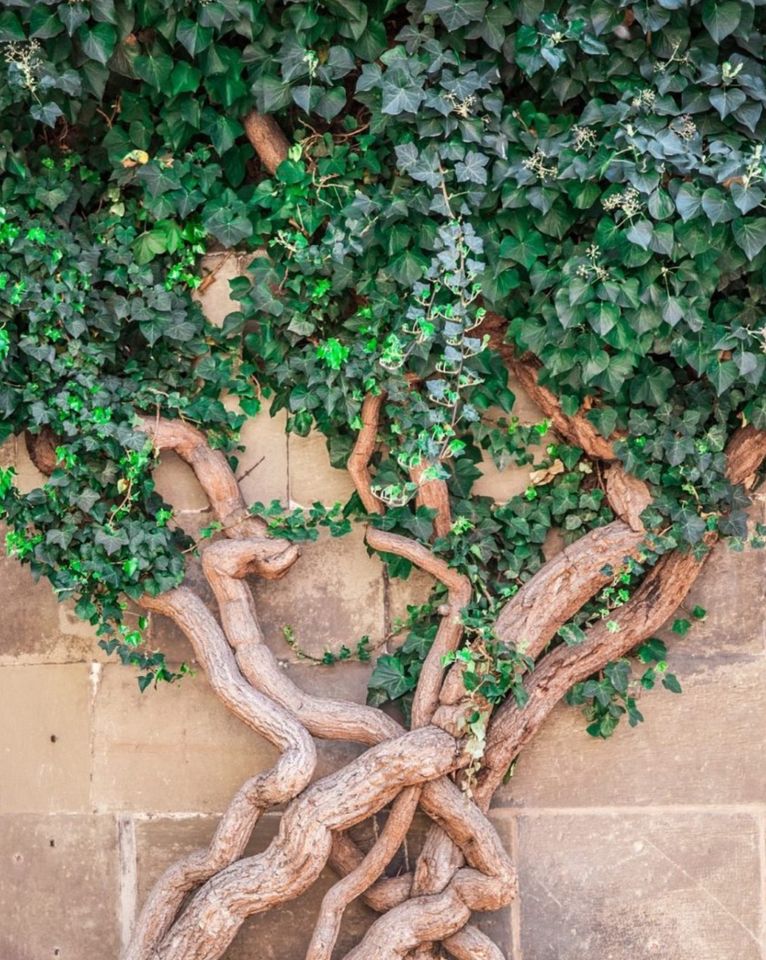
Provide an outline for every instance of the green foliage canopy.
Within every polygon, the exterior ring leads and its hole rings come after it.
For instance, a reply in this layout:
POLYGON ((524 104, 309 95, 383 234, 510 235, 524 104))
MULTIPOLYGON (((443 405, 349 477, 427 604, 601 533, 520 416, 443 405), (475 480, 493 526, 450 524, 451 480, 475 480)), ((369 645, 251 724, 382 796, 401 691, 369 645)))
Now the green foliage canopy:
MULTIPOLYGON (((262 393, 288 412, 291 431, 322 430, 335 465, 344 464, 359 427, 363 396, 385 391, 384 455, 374 464, 376 493, 390 507, 378 524, 428 542, 433 514, 416 506, 409 468, 423 463, 450 487, 454 524, 433 546, 478 585, 466 622, 493 665, 482 681, 497 698, 516 688, 523 661, 494 650, 491 624, 500 604, 541 566, 546 533, 556 525, 571 539, 612 519, 597 477, 581 451, 545 437, 549 425, 520 426, 502 360, 483 335, 487 310, 503 317, 510 344, 539 358, 540 376, 570 415, 582 408, 628 468, 653 488, 647 563, 678 544, 701 550, 706 531, 743 541, 747 497, 725 479, 724 447, 733 430, 744 422, 766 429, 766 283, 764 4, 750 0, 660 0, 656 3, 538 0, 342 0, 161 2, 157 0, 8 1, 0 13, 0 404, 3 436, 47 429, 56 437, 60 465, 43 487, 22 496, 6 473, 1 490, 11 550, 109 635, 105 643, 162 680, 171 676, 160 654, 140 652, 141 634, 123 623, 124 598, 163 591, 181 581, 188 544, 152 487, 152 453, 136 412, 185 417, 232 451, 244 416, 256 413, 262 393), (258 250, 248 275, 231 284, 241 309, 213 329, 191 297, 202 252, 220 247, 258 250), (552 476, 501 506, 471 494, 483 450, 502 465, 537 458, 552 476), (294 146, 272 177, 260 166, 241 123, 251 109, 275 115, 294 146), (221 403, 225 392, 241 400, 238 413, 221 403)), ((379 662, 372 686, 377 701, 411 692, 433 632, 434 603, 412 611, 403 654, 379 662)), ((624 601, 642 568, 636 564, 571 624, 561 642, 576 642, 584 624, 624 601)), ((627 690, 621 669, 608 680, 618 695, 627 690)), ((387 558, 393 575, 407 575, 404 561, 387 558)))

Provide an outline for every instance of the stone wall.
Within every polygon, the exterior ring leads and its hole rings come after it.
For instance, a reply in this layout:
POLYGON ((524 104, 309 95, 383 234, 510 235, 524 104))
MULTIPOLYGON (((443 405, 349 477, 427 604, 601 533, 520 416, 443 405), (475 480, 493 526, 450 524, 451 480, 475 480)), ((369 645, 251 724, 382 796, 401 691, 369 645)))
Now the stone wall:
MULTIPOLYGON (((684 639, 673 638, 672 665, 684 684, 684 695, 648 693, 640 704, 647 721, 635 731, 624 727, 606 744, 588 739, 580 714, 562 707, 520 761, 491 814, 519 864, 521 896, 511 910, 481 919, 485 927, 513 960, 575 960, 587 955, 602 960, 753 960, 766 958, 764 933, 766 790, 766 658, 764 654, 764 554, 720 552, 709 564, 691 599, 708 608, 708 618, 684 639)), ((273 763, 274 753, 220 706, 202 676, 140 695, 133 673, 101 655, 89 630, 13 561, 2 559, 0 677, 0 960, 110 960, 116 958, 151 882, 170 861, 209 839, 218 815, 242 780, 273 763)), ((254 586, 268 641, 297 683, 338 696, 364 699, 368 667, 359 663, 320 668, 297 659, 281 638, 282 626, 291 626, 300 645, 314 655, 354 643, 364 633, 379 645, 394 620, 428 588, 422 577, 390 583, 357 535, 310 545, 287 580, 254 586)), ((351 488, 345 473, 331 469, 322 437, 285 437, 283 418, 263 414, 248 424, 239 471, 247 499, 303 504, 344 500, 351 488)), ((303 957, 318 899, 333 877, 327 871, 319 889, 246 926, 227 955, 228 960, 298 960, 303 957)), ((159 487, 191 528, 210 522, 207 503, 187 466, 168 456, 157 474, 159 487)), ((526 476, 516 468, 500 472, 487 464, 480 491, 501 500, 525 488, 526 476)), ((226 279, 241 268, 234 257, 212 261, 220 279, 206 292, 206 308, 214 318, 227 313, 226 279)), ((189 648, 172 626, 159 620, 151 624, 151 639, 174 659, 189 658, 189 648)), ((21 444, 8 444, 3 451, 26 489, 40 482, 21 444)), ((370 918, 364 907, 349 910, 341 946, 352 944, 370 918)), ((352 747, 322 745, 319 775, 349 756, 352 747)), ((261 849, 277 826, 271 814, 258 826, 251 849, 261 849)), ((521 398, 521 416, 533 420, 536 412, 521 398)))

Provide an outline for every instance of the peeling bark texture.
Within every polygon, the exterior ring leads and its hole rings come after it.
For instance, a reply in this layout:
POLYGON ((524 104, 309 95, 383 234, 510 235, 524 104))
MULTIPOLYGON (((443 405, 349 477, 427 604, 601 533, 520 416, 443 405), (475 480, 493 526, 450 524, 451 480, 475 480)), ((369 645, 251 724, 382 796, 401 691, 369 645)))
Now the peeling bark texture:
POLYGON ((425 507, 436 511, 433 521, 434 532, 437 537, 443 537, 449 534, 452 523, 448 489, 445 481, 436 479, 422 481, 422 475, 429 465, 424 463, 410 470, 411 480, 419 486, 416 496, 416 505, 425 507))
POLYGON ((509 766, 567 691, 576 683, 599 671, 609 662, 623 656, 658 629, 681 604, 702 568, 705 559, 696 559, 693 555, 676 552, 664 556, 647 576, 630 601, 613 613, 612 619, 619 625, 617 630, 610 629, 603 620, 586 631, 586 639, 579 645, 558 647, 544 658, 534 671, 527 685, 529 700, 521 710, 509 700, 499 708, 490 726, 483 770, 477 795, 478 802, 487 804, 509 766))
MULTIPOLYGON (((549 561, 503 608, 495 625, 498 638, 523 650, 536 663, 526 680, 528 699, 523 708, 508 700, 490 717, 485 754, 471 797, 453 781, 469 761, 456 721, 468 706, 460 671, 453 667, 444 679, 443 655, 459 647, 463 631, 461 614, 473 595, 471 583, 424 544, 369 526, 365 535, 370 549, 406 558, 447 589, 436 638, 423 665, 414 700, 410 732, 383 712, 363 705, 317 697, 302 691, 286 676, 265 644, 248 578, 280 579, 294 568, 300 553, 291 542, 268 538, 265 523, 250 516, 226 457, 209 447, 200 431, 182 422, 146 417, 142 423, 158 451, 171 448, 194 469, 224 534, 202 550, 201 566, 219 604, 217 618, 187 586, 141 601, 152 614, 170 616, 186 634, 216 694, 232 712, 277 748, 280 757, 272 768, 247 780, 233 797, 208 847, 186 856, 165 871, 145 903, 123 960, 220 960, 245 919, 300 895, 329 862, 342 877, 325 896, 306 960, 330 960, 346 906, 359 896, 381 914, 345 960, 437 957, 442 947, 457 960, 501 960, 499 948, 469 923, 473 911, 501 908, 517 895, 514 865, 485 812, 508 767, 572 686, 628 652, 658 628, 680 604, 705 561, 680 552, 665 555, 646 576, 629 601, 612 614, 618 630, 597 621, 580 645, 548 648, 557 631, 633 557, 641 556, 644 531, 639 516, 649 501, 648 489, 613 463, 604 472, 607 494, 619 519, 582 537, 549 561), (417 807, 433 822, 414 870, 397 878, 382 875, 406 836, 417 807), (342 769, 312 783, 316 762, 314 737, 353 741, 369 748, 342 769), (264 851, 247 858, 243 853, 260 815, 283 804, 279 833, 264 851), (344 831, 389 806, 387 824, 365 855, 344 831)), ((369 514, 383 513, 383 506, 372 496, 369 464, 376 445, 382 397, 366 398, 361 429, 348 467, 369 514)), ((728 450, 730 479, 750 484, 766 452, 766 434, 746 427, 736 433, 728 450)), ((591 457, 608 452, 584 427, 580 417, 558 419, 566 439, 585 438, 591 457)), ((437 504, 447 487, 430 497, 444 524, 450 509, 437 504)))
POLYGON ((750 424, 736 431, 727 448, 727 453, 729 462, 728 475, 731 482, 744 484, 747 488, 754 484, 756 475, 766 456, 766 430, 758 430, 750 424))
POLYGON ((58 460, 55 451, 57 444, 57 438, 49 427, 45 426, 37 433, 33 433, 27 430, 24 434, 25 445, 30 458, 35 467, 45 476, 50 476, 57 464, 58 460))
POLYGON ((359 497, 368 513, 379 514, 383 512, 383 505, 374 495, 371 488, 372 482, 369 465, 377 440, 377 432, 384 395, 380 394, 376 396, 368 395, 363 402, 361 413, 362 426, 347 464, 347 468, 359 497))
POLYGON ((340 929, 343 912, 348 905, 372 886, 386 868, 404 840, 411 825, 420 797, 420 787, 410 787, 403 791, 394 803, 383 830, 373 847, 356 868, 336 884, 324 897, 309 948, 305 960, 330 960, 340 929))
POLYGON ((561 625, 569 620, 585 602, 611 581, 628 560, 639 553, 643 538, 620 520, 588 533, 552 558, 505 606, 498 617, 496 631, 499 638, 505 642, 513 643, 531 657, 536 658, 561 625))
POLYGON ((273 175, 280 163, 287 158, 290 145, 281 128, 274 118, 251 110, 244 118, 243 123, 245 133, 264 167, 269 173, 273 175))
POLYGON ((455 960, 505 960, 503 953, 492 940, 476 928, 470 925, 466 926, 444 942, 445 947, 455 960))
POLYGON ((625 522, 634 532, 643 533, 645 529, 640 514, 652 503, 652 497, 648 487, 643 481, 625 472, 620 465, 615 463, 609 466, 605 473, 607 499, 615 514, 625 522))

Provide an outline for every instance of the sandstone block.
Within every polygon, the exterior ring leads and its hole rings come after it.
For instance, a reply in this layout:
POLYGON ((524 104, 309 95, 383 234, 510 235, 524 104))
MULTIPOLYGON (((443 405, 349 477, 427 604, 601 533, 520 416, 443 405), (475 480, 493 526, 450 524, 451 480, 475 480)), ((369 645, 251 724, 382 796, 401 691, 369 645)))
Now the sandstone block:
POLYGON ((766 607, 766 550, 747 549, 741 552, 734 551, 725 544, 720 544, 708 561, 699 577, 692 587, 683 606, 660 632, 660 636, 665 639, 673 655, 694 662, 722 656, 747 656, 763 652, 766 639, 766 619, 763 612, 766 607), (671 627, 676 617, 692 622, 692 627, 683 638, 672 632, 671 627), (689 614, 697 604, 706 610, 705 620, 699 621, 689 614))
POLYGON ((0 813, 73 812, 89 809, 90 745, 90 695, 89 670, 86 664, 51 665, 42 666, 0 666, 0 758, 3 774, 0 780, 0 813))
POLYGON ((268 504, 276 499, 284 504, 288 503, 288 439, 285 431, 286 411, 279 411, 274 417, 270 417, 268 405, 264 404, 260 412, 254 417, 247 420, 240 433, 241 442, 246 449, 238 454, 239 462, 236 473, 244 499, 249 504, 258 501, 268 504))
POLYGON ((143 695, 138 688, 135 671, 117 664, 105 666, 95 705, 95 757, 93 779, 93 799, 96 809, 152 812, 179 811, 219 812, 225 808, 234 793, 247 778, 272 766, 276 758, 274 749, 227 710, 210 689, 202 672, 177 684, 149 688, 143 695))
POLYGON ((206 255, 202 260, 202 273, 205 278, 205 285, 202 291, 195 291, 193 298, 199 302, 206 317, 213 325, 222 326, 227 314, 239 309, 239 304, 230 297, 229 281, 243 273, 242 259, 234 250, 206 255))
POLYGON ((61 815, 39 816, 17 815, 0 817, 0 956, 5 960, 104 960, 117 957, 119 950, 117 891, 116 827, 112 817, 61 815))
POLYGON ((323 534, 317 542, 303 544, 301 557, 283 580, 272 582, 254 579, 252 583, 256 604, 267 640, 279 657, 293 660, 293 655, 283 638, 283 627, 291 627, 297 644, 306 652, 319 658, 328 650, 338 652, 344 644, 353 650, 363 635, 368 635, 373 645, 380 642, 384 629, 384 594, 381 562, 376 558, 368 556, 364 541, 364 529, 357 527, 346 537, 334 538, 323 534))
POLYGON ((766 790, 762 732, 766 723, 766 664, 762 658, 724 663, 687 675, 678 671, 684 694, 672 694, 660 688, 642 696, 638 704, 646 722, 632 729, 624 721, 608 741, 592 739, 585 731, 586 722, 578 708, 559 706, 520 758, 508 784, 497 792, 495 804, 546 807, 579 807, 593 805, 706 804, 737 804, 762 803, 766 790))
POLYGON ((317 500, 329 506, 336 502, 345 503, 355 490, 348 471, 332 467, 324 435, 318 432, 312 432, 307 438, 291 434, 288 439, 289 469, 289 495, 291 502, 307 507, 317 500))
POLYGON ((581 814, 520 817, 520 853, 521 925, 523 956, 537 960, 580 960, 585 956, 614 960, 660 959, 665 960, 760 960, 760 906, 759 827, 750 815, 733 813, 648 811, 640 814, 581 814))

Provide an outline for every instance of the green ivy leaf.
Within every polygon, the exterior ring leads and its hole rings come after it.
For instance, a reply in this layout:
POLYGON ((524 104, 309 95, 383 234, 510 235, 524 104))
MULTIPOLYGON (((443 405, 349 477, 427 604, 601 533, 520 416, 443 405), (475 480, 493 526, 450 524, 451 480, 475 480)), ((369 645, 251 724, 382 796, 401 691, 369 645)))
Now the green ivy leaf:
POLYGON ((102 65, 106 65, 113 53, 117 39, 116 29, 112 25, 105 23, 98 23, 91 28, 81 27, 77 34, 84 54, 92 60, 102 65))
POLYGON ((721 2, 717 0, 704 0, 702 8, 702 20, 709 34, 716 43, 720 42, 736 30, 740 22, 742 11, 742 4, 736 0, 725 0, 721 2))
POLYGON ((735 242, 751 261, 759 254, 766 244, 766 216, 736 220, 732 226, 735 242))
POLYGON ((197 22, 187 19, 180 20, 176 29, 176 37, 188 52, 190 56, 195 57, 202 52, 207 49, 212 41, 213 34, 213 30, 202 26, 197 22))

